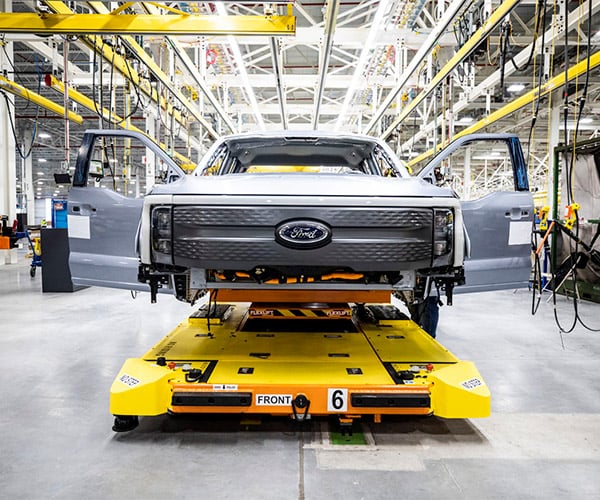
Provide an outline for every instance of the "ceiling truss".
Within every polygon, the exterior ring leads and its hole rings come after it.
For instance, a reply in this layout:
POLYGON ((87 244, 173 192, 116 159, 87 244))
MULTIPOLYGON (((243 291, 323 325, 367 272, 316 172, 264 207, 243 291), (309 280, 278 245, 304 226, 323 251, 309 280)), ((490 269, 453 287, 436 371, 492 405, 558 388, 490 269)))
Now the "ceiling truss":
MULTIPOLYGON (((568 25, 560 22, 567 4, 526 0, 492 0, 440 2, 436 0, 336 0, 257 3, 225 1, 212 2, 77 2, 41 1, 37 3, 13 0, 13 12, 0 13, 0 31, 14 50, 12 60, 0 52, 1 65, 10 80, 34 93, 46 72, 72 90, 70 113, 84 111, 82 125, 70 125, 71 155, 84 128, 115 125, 127 115, 124 104, 129 98, 136 110, 126 123, 145 131, 149 120, 157 120, 156 138, 181 155, 197 159, 220 134, 277 129, 333 129, 381 136, 408 161, 431 153, 465 130, 516 130, 524 143, 527 139, 532 110, 509 104, 534 90, 537 68, 545 63, 544 86, 563 71, 566 59, 570 68, 587 58, 588 4, 593 13, 590 35, 590 55, 600 49, 599 0, 581 0, 579 7, 569 3, 568 25), (534 39, 537 5, 545 6, 545 33, 534 39), (501 45, 507 24, 510 28, 510 60, 501 45), (525 66, 533 47, 533 61, 525 71, 517 72, 514 66, 525 66), (510 84, 523 84, 523 91, 506 91, 510 84), (93 106, 78 103, 73 96, 89 99, 93 106), (77 32, 86 18, 85 33, 77 32), (51 34, 41 38, 33 32, 51 34)), ((585 138, 598 133, 600 118, 599 72, 595 62, 592 66, 585 120, 580 129, 585 138)), ((29 130, 36 116, 20 97, 15 97, 15 113, 21 130, 29 130)), ((62 153, 38 143, 32 152, 47 155, 48 168, 57 168, 62 153)), ((547 134, 537 133, 529 150, 538 151, 532 163, 547 156, 543 149, 547 134)), ((39 93, 65 109, 56 92, 48 87, 39 93)), ((490 185, 480 170, 473 177, 481 186, 490 185)), ((543 110, 537 120, 548 120, 551 114, 543 110)), ((58 129, 41 123, 39 129, 58 129)), ((551 95, 555 87, 548 86, 546 94, 551 95)))

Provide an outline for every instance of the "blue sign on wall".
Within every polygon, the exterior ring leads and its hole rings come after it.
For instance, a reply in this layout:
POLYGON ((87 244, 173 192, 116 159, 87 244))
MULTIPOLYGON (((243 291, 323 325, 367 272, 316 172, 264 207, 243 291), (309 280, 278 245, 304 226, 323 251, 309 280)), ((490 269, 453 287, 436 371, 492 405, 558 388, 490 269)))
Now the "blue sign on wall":
POLYGON ((52 202, 52 228, 67 228, 67 200, 53 199, 52 202))

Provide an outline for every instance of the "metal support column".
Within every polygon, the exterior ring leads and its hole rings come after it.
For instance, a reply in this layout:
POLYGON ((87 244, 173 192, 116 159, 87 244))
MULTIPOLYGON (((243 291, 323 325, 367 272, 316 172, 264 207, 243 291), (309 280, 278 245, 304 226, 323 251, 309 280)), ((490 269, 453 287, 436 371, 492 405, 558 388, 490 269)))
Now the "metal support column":
MULTIPOLYGON (((155 183, 156 164, 156 160, 154 152, 150 149, 146 147, 146 193, 152 188, 155 183)), ((156 129, 156 121, 154 117, 150 113, 146 118, 146 133, 151 137, 155 137, 156 129)), ((136 194, 138 189, 136 188, 136 194)))
MULTIPOLYGON (((34 224, 35 209, 34 207, 35 199, 33 177, 32 155, 28 155, 25 159, 22 159, 22 198, 21 205, 23 210, 27 215, 28 224, 34 224)), ((27 152, 31 150, 33 140, 32 131, 29 127, 28 129, 23 130, 22 149, 27 152)))
MULTIPOLYGON (((16 217, 16 163, 15 152, 16 148, 15 139, 11 130, 9 118, 10 108, 14 108, 14 97, 7 95, 5 99, 0 96, 0 215, 7 215, 11 224, 16 217)), ((3 74, 10 72, 11 68, 6 56, 12 59, 13 55, 13 48, 11 43, 5 47, 6 57, 4 51, 0 51, 0 69, 3 74)), ((12 9, 12 0, 0 0, 0 9, 5 12, 10 12, 12 9)))
POLYGON ((464 169, 463 182, 463 199, 467 200, 471 199, 471 188, 472 184, 471 171, 471 165, 472 149, 470 146, 465 149, 464 169))

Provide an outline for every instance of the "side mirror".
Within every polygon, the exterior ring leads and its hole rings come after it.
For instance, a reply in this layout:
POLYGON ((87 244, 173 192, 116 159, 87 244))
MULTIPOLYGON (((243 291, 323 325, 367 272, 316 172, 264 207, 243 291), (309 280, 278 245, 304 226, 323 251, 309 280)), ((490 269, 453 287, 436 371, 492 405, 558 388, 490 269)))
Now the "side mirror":
POLYGON ((104 169, 103 164, 101 160, 89 160, 88 175, 95 178, 99 180, 104 177, 104 169))

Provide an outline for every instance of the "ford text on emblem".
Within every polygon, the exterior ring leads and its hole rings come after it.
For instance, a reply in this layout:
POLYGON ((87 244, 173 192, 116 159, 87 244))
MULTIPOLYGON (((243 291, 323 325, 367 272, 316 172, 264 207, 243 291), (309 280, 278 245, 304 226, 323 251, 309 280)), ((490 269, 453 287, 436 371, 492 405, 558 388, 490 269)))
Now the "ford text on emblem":
POLYGON ((317 248, 326 245, 331 240, 331 229, 326 225, 317 221, 307 220, 291 220, 276 227, 275 234, 276 240, 281 244, 288 247, 301 249, 317 248))

